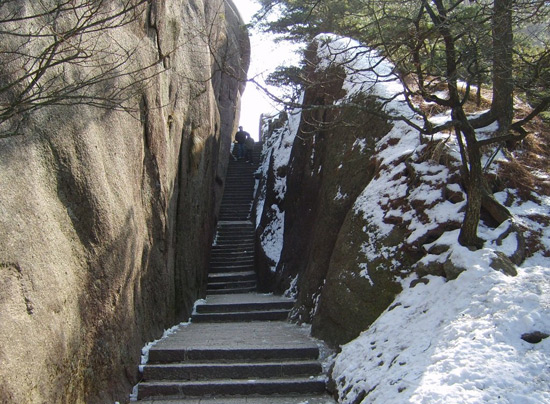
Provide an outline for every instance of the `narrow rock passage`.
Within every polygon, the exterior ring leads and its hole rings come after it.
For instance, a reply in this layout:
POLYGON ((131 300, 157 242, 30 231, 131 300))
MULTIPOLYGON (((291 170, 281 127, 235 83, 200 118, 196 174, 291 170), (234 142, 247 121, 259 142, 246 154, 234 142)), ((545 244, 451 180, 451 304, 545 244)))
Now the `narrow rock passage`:
MULTIPOLYGON (((254 226, 250 219, 256 164, 231 160, 229 167, 221 209, 217 235, 212 251, 206 300, 197 304, 190 324, 180 326, 177 331, 150 348, 148 364, 144 366, 143 380, 138 386, 138 401, 149 404, 203 404, 216 403, 239 404, 327 404, 335 401, 325 393, 326 379, 319 360, 321 343, 309 337, 309 329, 288 323, 288 314, 294 303, 293 299, 256 293, 256 274, 254 268, 254 226)), ((255 162, 260 157, 256 151, 255 162)))

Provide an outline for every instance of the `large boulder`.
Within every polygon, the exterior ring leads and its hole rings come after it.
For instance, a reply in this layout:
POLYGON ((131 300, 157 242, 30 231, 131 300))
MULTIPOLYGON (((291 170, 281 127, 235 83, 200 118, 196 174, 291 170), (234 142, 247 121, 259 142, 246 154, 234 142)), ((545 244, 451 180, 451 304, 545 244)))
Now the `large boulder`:
MULTIPOLYGON (((209 246, 213 235, 232 134, 238 120, 240 96, 249 60, 248 36, 232 4, 220 0, 160 1, 142 3, 133 21, 94 37, 97 49, 111 49, 121 44, 133 51, 117 76, 87 89, 97 101, 113 88, 124 88, 134 73, 143 75, 129 86, 132 90, 126 101, 126 111, 80 103, 45 107, 14 118, 19 121, 16 136, 0 137, 0 364, 0 403, 101 403, 123 401, 138 379, 137 368, 143 343, 159 337, 164 329, 189 317, 193 302, 204 294, 209 246)), ((67 80, 78 80, 90 72, 76 63, 63 67, 67 80)), ((36 2, 19 0, 13 5, 21 12, 31 13, 36 2)), ((15 76, 17 65, 3 64, 0 73, 3 78, 15 76)))
POLYGON ((352 209, 348 214, 342 226, 329 263, 329 267, 312 326, 312 334, 324 340, 331 345, 336 347, 351 341, 377 319, 379 315, 387 309, 402 289, 399 281, 402 274, 412 262, 412 257, 403 248, 403 241, 406 237, 404 229, 396 227, 388 234, 383 237, 377 237, 377 229, 366 220, 362 214, 352 209), (367 258, 364 250, 366 245, 370 246, 372 251, 379 252, 367 258))

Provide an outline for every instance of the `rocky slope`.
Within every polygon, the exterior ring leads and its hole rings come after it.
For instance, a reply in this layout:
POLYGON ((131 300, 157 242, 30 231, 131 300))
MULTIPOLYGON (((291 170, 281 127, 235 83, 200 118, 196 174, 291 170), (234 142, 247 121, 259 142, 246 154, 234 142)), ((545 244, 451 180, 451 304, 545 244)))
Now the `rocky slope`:
MULTIPOLYGON (((0 139, 0 403, 102 403, 123 400, 137 380, 136 370, 143 342, 157 338, 163 329, 189 317, 193 302, 205 292, 207 260, 222 191, 231 138, 239 113, 239 104, 249 60, 248 36, 230 0, 161 1, 140 3, 131 21, 99 33, 93 32, 96 49, 126 49, 128 58, 113 77, 86 89, 98 100, 114 88, 131 89, 125 99, 125 111, 91 105, 53 105, 16 116, 5 124, 18 129, 15 134, 0 139)), ((93 68, 75 63, 45 74, 64 77, 71 84, 87 76, 93 68)), ((35 2, 21 0, 12 5, 19 13, 38 14, 35 2)), ((4 78, 17 76, 17 65, 3 64, 0 72, 4 78)), ((19 46, 4 39, 6 46, 19 46)))
MULTIPOLYGON (((267 120, 264 124, 265 152, 257 208, 258 228, 257 235, 259 272, 263 289, 295 295, 298 303, 292 315, 298 321, 312 323, 312 333, 336 347, 352 340, 369 327, 391 304, 404 287, 403 279, 416 272, 419 276, 436 275, 454 279, 469 266, 461 258, 463 251, 454 251, 449 241, 460 227, 466 198, 460 183, 458 146, 446 133, 432 138, 420 135, 402 121, 385 121, 379 112, 385 109, 415 119, 408 105, 398 97, 397 81, 391 78, 391 68, 350 39, 322 38, 314 43, 307 56, 306 83, 313 83, 304 90, 304 104, 313 107, 267 120), (376 76, 371 74, 372 68, 381 69, 376 76)), ((495 229, 486 243, 491 246, 487 254, 493 268, 510 275, 515 274, 514 263, 522 260, 525 246, 510 222, 496 223, 483 211, 488 227, 495 229)), ((428 279, 417 279, 409 288, 428 279)))

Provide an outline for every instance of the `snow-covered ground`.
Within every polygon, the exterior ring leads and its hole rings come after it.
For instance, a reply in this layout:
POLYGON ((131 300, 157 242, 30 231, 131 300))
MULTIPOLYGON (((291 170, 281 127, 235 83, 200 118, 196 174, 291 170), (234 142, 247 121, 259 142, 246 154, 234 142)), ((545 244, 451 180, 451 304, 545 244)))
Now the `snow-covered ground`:
POLYGON ((517 277, 509 277, 490 268, 484 256, 489 253, 486 249, 475 252, 463 249, 462 257, 470 263, 470 269, 464 272, 455 280, 446 282, 442 277, 429 277, 429 283, 409 287, 410 279, 403 280, 404 290, 396 299, 394 304, 366 331, 353 341, 344 346, 336 359, 333 374, 339 385, 339 394, 341 403, 355 403, 359 395, 364 395, 363 403, 534 403, 550 403, 550 338, 535 345, 521 340, 522 333, 550 330, 550 267, 548 259, 535 258, 527 261, 519 270, 517 277))
MULTIPOLYGON (((518 275, 513 277, 494 270, 489 266, 497 251, 510 255, 517 247, 516 238, 508 237, 501 244, 495 241, 511 224, 507 222, 495 230, 480 224, 479 235, 486 240, 484 249, 472 251, 457 244, 458 230, 447 231, 436 242, 450 247, 446 253, 425 256, 424 263, 452 260, 454 264, 466 268, 455 280, 432 276, 424 277, 426 282, 410 286, 416 275, 401 280, 403 291, 371 327, 354 340, 344 346, 334 362, 333 376, 341 403, 511 403, 550 403, 550 337, 536 344, 523 341, 522 334, 535 332, 550 333, 550 259, 540 252, 530 257, 517 269, 518 275)), ((464 203, 450 203, 441 196, 446 186, 454 192, 461 192, 454 184, 448 184, 449 169, 433 161, 414 158, 424 151, 418 133, 402 122, 397 122, 391 132, 379 142, 380 173, 366 188, 355 204, 355 211, 364 216, 381 236, 392 230, 384 217, 390 215, 402 217, 411 234, 407 242, 411 244, 442 223, 452 220, 461 220, 464 203), (387 211, 388 200, 405 197, 423 202, 427 217, 418 217, 414 210, 387 211), (404 167, 404 155, 412 156, 415 172, 422 177, 422 187, 408 191, 406 181, 397 175, 404 167)), ((412 118, 412 113, 399 94, 401 88, 393 77, 391 67, 371 52, 352 40, 330 36, 320 38, 319 55, 334 63, 341 63, 344 59, 354 60, 353 65, 345 64, 348 77, 345 86, 349 96, 363 90, 386 98, 386 112, 412 118), (373 75, 366 68, 374 63, 383 76, 373 75)), ((537 232, 541 241, 550 250, 550 230, 536 218, 550 217, 550 197, 538 195, 538 202, 523 202, 518 197, 509 208, 515 220, 530 232, 537 232)), ((278 240, 272 255, 276 263, 280 248, 283 226, 273 226, 270 240, 278 240)), ((449 153, 458 153, 454 140, 448 134, 438 137, 445 142, 449 153)), ((494 196, 502 202, 514 194, 514 190, 506 190, 494 196)), ((364 245, 363 250, 367 259, 373 246, 364 245)), ((443 115, 435 118, 441 121, 449 118, 443 115)), ((267 242, 264 247, 269 248, 276 244, 267 242)))

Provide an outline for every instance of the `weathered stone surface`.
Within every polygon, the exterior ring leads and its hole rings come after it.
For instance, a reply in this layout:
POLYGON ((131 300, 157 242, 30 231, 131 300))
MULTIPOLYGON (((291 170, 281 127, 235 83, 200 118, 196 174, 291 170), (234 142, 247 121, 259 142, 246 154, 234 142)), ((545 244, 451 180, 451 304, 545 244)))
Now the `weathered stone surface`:
POLYGON ((529 343, 534 344, 541 342, 544 339, 548 338, 550 335, 546 333, 539 331, 529 333, 525 333, 521 335, 521 339, 529 343))
POLYGON ((468 269, 464 267, 457 265, 453 262, 452 257, 453 253, 451 253, 444 262, 442 267, 446 278, 449 280, 453 280, 457 278, 460 274, 468 269))
POLYGON ((499 251, 494 251, 496 256, 491 258, 490 267, 497 271, 501 272, 509 276, 517 276, 517 270, 516 266, 507 255, 499 251))
MULTIPOLYGON (((268 169, 266 198, 263 216, 260 220, 260 229, 270 220, 269 207, 275 205, 285 213, 283 250, 275 272, 270 272, 270 263, 260 259, 259 273, 262 286, 280 293, 288 289, 294 279, 298 276, 297 303, 292 315, 296 321, 313 322, 313 333, 333 344, 349 341, 375 319, 386 307, 400 289, 380 271, 375 275, 377 287, 373 288, 367 279, 358 275, 361 271, 357 258, 361 248, 360 239, 365 236, 362 229, 365 223, 357 224, 359 219, 351 212, 355 201, 374 175, 375 164, 371 160, 376 142, 389 131, 390 127, 384 120, 357 107, 337 108, 303 110, 300 130, 293 145, 289 166, 285 173, 287 189, 284 201, 279 201, 271 190, 275 181, 273 170, 268 169), (322 131, 313 126, 312 122, 324 122, 322 131)), ((320 84, 307 89, 304 100, 305 104, 330 105, 346 93, 342 91, 343 77, 338 68, 323 72, 315 70, 315 57, 312 51, 307 59, 312 62, 309 81, 320 84)), ((369 99, 357 99, 357 103, 370 104, 369 99)))
POLYGON ((526 256, 526 245, 525 238, 523 234, 523 230, 515 223, 511 221, 507 221, 504 232, 497 238, 496 243, 499 246, 506 242, 509 243, 509 237, 515 243, 515 247, 513 252, 509 254, 508 258, 510 259, 513 264, 520 265, 524 260, 526 256))
POLYGON ((385 237, 376 239, 376 232, 370 231, 371 227, 362 216, 357 214, 354 210, 350 210, 342 226, 331 258, 326 281, 321 294, 318 309, 312 325, 312 334, 323 339, 333 346, 341 345, 355 338, 373 322, 392 302, 397 294, 403 289, 398 281, 401 274, 409 268, 412 260, 401 248, 405 233, 398 227, 385 237), (367 259, 363 250, 364 244, 370 244, 378 254, 367 259))
MULTIPOLYGON (((219 0, 194 0, 185 2, 165 0, 146 3, 138 21, 110 32, 111 37, 126 44, 139 44, 139 52, 123 67, 129 71, 155 65, 154 77, 137 89, 129 103, 137 108, 132 113, 82 106, 47 107, 27 116, 21 135, 0 140, 0 402, 43 403, 101 403, 123 401, 137 380, 136 368, 144 342, 160 337, 162 330, 189 316, 192 303, 205 288, 208 251, 215 223, 215 212, 222 190, 231 134, 237 123, 240 94, 249 59, 247 36, 230 4, 219 0), (223 55, 231 55, 226 66, 234 71, 221 74, 217 61, 223 55)), ((79 75, 73 66, 67 71, 79 75)), ((2 66, 3 73, 12 66, 2 66)))

